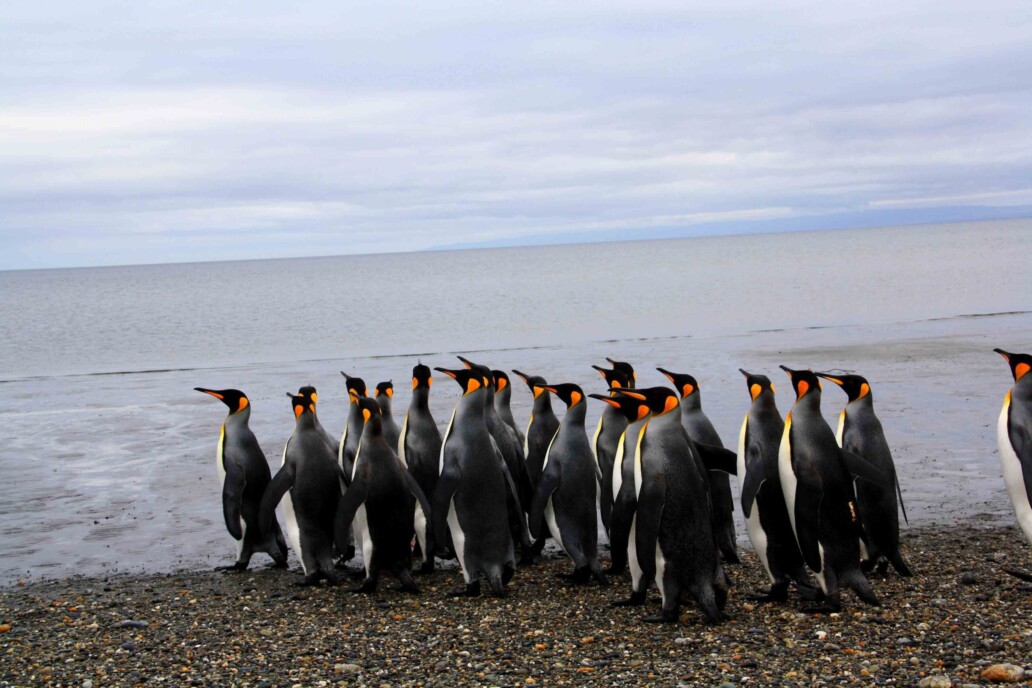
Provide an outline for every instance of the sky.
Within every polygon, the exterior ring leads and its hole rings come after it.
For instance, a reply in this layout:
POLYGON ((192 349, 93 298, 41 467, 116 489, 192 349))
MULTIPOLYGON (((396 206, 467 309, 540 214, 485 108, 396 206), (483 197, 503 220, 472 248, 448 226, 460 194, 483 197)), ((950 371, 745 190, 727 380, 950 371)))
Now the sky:
POLYGON ((15 2, 0 7, 0 269, 373 253, 457 247, 770 231, 1032 216, 1032 6, 1027 0, 839 3, 690 1, 586 2, 249 2, 15 2))

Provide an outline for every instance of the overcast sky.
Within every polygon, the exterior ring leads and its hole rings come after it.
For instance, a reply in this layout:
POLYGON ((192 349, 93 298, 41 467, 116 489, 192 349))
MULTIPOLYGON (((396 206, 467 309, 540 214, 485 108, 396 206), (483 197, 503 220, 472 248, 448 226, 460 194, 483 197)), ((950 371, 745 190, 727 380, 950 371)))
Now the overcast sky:
POLYGON ((486 2, 350 3, 206 2, 9 2, 0 7, 0 268, 64 266, 383 252, 472 244, 525 243, 788 228, 1032 215, 1032 5, 1027 1, 862 2, 847 10, 827 2, 486 2))

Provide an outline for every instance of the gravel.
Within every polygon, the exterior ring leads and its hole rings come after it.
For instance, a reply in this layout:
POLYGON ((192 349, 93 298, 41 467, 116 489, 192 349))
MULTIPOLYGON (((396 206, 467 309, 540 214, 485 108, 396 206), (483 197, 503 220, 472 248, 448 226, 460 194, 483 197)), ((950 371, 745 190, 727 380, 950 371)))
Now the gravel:
MULTIPOLYGON (((904 554, 918 574, 909 580, 890 575, 871 579, 885 606, 873 609, 845 592, 841 614, 811 616, 794 597, 788 604, 758 605, 747 597, 766 583, 754 556, 743 547, 743 565, 729 568, 735 583, 726 611, 731 619, 719 626, 706 625, 697 609, 687 604, 677 625, 643 624, 644 608, 609 608, 609 603, 627 595, 628 579, 616 578, 612 587, 563 587, 554 574, 570 570, 566 558, 553 557, 518 571, 505 598, 450 599, 445 594, 460 583, 454 569, 419 579, 423 593, 416 597, 388 589, 388 579, 373 596, 349 594, 344 587, 298 588, 298 572, 257 569, 244 573, 191 572, 30 582, 0 589, 0 687, 44 684, 75 687, 116 685, 279 686, 627 685, 714 686, 990 685, 994 665, 1013 665, 1004 672, 1032 686, 1032 595, 1026 585, 1002 572, 1001 567, 1032 568, 1030 551, 1015 527, 983 527, 975 520, 947 528, 909 528, 904 534, 904 554)), ((658 611, 654 591, 647 612, 658 611)))

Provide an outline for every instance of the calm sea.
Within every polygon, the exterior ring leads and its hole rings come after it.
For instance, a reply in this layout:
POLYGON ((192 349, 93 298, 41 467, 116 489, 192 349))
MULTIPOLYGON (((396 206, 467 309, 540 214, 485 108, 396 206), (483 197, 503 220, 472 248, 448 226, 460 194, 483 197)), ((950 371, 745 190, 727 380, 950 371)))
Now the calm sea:
MULTIPOLYGON (((1009 513, 995 451, 994 420, 1010 382, 1006 367, 990 349, 1032 350, 1032 220, 955 225, 530 248, 0 273, 0 476, 0 583, 19 577, 225 564, 234 551, 222 524, 213 454, 224 407, 192 387, 238 387, 252 397, 253 426, 275 470, 293 421, 284 393, 311 382, 320 389, 320 418, 333 433, 344 427, 345 396, 339 370, 363 376, 370 385, 393 377, 398 389, 394 413, 403 416, 411 368, 419 357, 431 365, 456 366, 455 351, 498 368, 515 368, 601 390, 601 379, 589 367, 609 356, 634 362, 644 385, 666 382, 654 369, 658 365, 696 374, 703 388, 704 405, 727 444, 733 444, 749 400, 738 367, 767 372, 781 387, 781 411, 790 409, 789 388, 777 366, 851 369, 869 376, 897 461, 912 523, 1009 513)), ((433 411, 443 425, 457 396, 457 387, 441 379, 434 388, 433 411)), ((517 387, 513 405, 519 423, 526 422, 531 395, 517 387)), ((825 413, 834 419, 844 399, 834 390, 825 391, 825 413)))

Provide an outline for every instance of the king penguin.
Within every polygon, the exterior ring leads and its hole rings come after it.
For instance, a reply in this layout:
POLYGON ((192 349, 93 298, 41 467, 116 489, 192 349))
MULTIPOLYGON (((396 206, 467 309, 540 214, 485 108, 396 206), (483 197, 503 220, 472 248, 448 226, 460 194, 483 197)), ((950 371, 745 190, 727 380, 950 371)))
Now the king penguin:
POLYGON ((508 486, 501 457, 484 421, 486 388, 490 382, 481 371, 474 369, 451 370, 435 368, 457 381, 464 392, 453 413, 443 440, 438 483, 431 507, 435 533, 440 537, 448 531, 467 586, 458 595, 475 596, 480 594, 480 578, 485 577, 492 594, 503 595, 515 568, 514 545, 510 529, 507 499, 508 486))
POLYGON ((428 525, 430 507, 424 494, 389 444, 384 433, 378 402, 368 398, 361 398, 358 404, 364 421, 362 440, 356 455, 353 480, 342 500, 341 517, 337 528, 353 526, 360 531, 366 577, 364 583, 352 592, 375 592, 380 571, 386 570, 398 577, 403 591, 419 593, 410 571, 412 562, 411 541, 415 534, 422 551, 432 557, 433 545, 428 525))
POLYGON ((245 571, 254 552, 263 551, 273 558, 276 567, 287 567, 287 547, 278 523, 274 521, 266 530, 260 527, 259 514, 262 496, 271 479, 271 474, 266 457, 249 426, 250 404, 248 397, 242 392, 234 389, 214 390, 199 387, 194 389, 219 399, 229 407, 229 413, 221 428, 216 454, 216 468, 221 481, 223 515, 227 529, 237 544, 237 558, 234 564, 216 570, 245 571))
POLYGON ((552 537, 563 551, 573 560, 575 569, 567 579, 576 584, 585 584, 592 576, 602 585, 608 585, 598 560, 598 518, 596 510, 598 491, 596 468, 585 428, 586 400, 582 389, 574 384, 545 385, 545 390, 556 395, 567 405, 567 410, 557 431, 547 449, 542 472, 532 501, 530 522, 532 535, 539 539, 543 537, 545 523, 552 537))
POLYGON ((540 376, 528 375, 517 370, 513 370, 527 385, 533 396, 533 406, 525 435, 524 448, 525 461, 530 483, 535 487, 539 481, 547 449, 559 427, 560 422, 553 411, 551 404, 551 395, 545 391, 546 379, 540 376))
POLYGON ((382 421, 383 433, 385 439, 390 447, 397 453, 398 447, 400 434, 400 430, 393 416, 391 407, 394 393, 394 389, 392 381, 388 381, 378 383, 375 390, 375 399, 379 407, 382 421))
POLYGON ((864 536, 853 488, 853 476, 861 473, 884 485, 885 479, 876 470, 862 471, 858 468, 867 462, 839 448, 832 430, 820 412, 821 387, 819 378, 810 370, 794 370, 781 366, 789 375, 796 393, 796 401, 786 420, 779 449, 779 475, 786 505, 800 551, 807 565, 815 574, 826 600, 812 612, 837 612, 841 609, 840 585, 852 588, 863 602, 878 606, 880 602, 860 567, 859 538, 864 536))
POLYGON ((359 410, 358 401, 367 395, 367 388, 365 382, 361 378, 350 376, 346 372, 340 371, 345 380, 349 399, 349 412, 343 433, 338 446, 338 464, 345 475, 345 481, 349 484, 352 475, 354 458, 360 442, 363 426, 361 414, 359 410))
POLYGON ((511 410, 511 382, 507 374, 501 370, 491 370, 495 386, 494 406, 498 415, 512 430, 516 435, 519 445, 525 445, 525 436, 516 423, 511 410))
MULTIPOLYGON (((429 367, 419 363, 412 370, 412 394, 408 410, 405 415, 398 446, 399 458, 416 481, 425 496, 429 499, 433 498, 437 485, 442 440, 440 432, 429 407, 429 395, 432 384, 432 373, 429 367)), ((434 559, 420 549, 419 553, 423 563, 420 572, 427 573, 432 572, 434 567, 434 559)), ((438 536, 444 537, 443 533, 438 536)))
POLYGON ((784 422, 776 405, 774 386, 768 377, 739 370, 745 377, 752 403, 740 430, 737 457, 741 504, 748 535, 755 551, 771 582, 770 589, 766 594, 754 598, 761 602, 787 602, 789 583, 794 580, 802 595, 812 599, 815 591, 809 580, 785 504, 778 465, 779 449, 784 429, 784 422))
MULTIPOLYGON (((596 461, 600 485, 600 514, 607 536, 610 531, 610 520, 614 497, 612 481, 613 469, 617 447, 620 438, 627 426, 627 419, 616 409, 608 405, 601 415, 593 437, 592 446, 596 461)), ((630 367, 626 362, 619 365, 607 358, 615 366, 612 370, 595 365, 591 366, 602 375, 611 390, 632 388, 634 383, 626 369, 630 367)))
POLYGON ((889 487, 885 488, 862 479, 855 481, 854 486, 861 520, 866 536, 860 543, 863 570, 869 571, 877 565, 880 572, 884 572, 889 562, 902 577, 913 575, 900 552, 899 524, 898 509, 902 508, 904 519, 906 514, 896 470, 882 426, 874 411, 872 390, 868 381, 863 376, 848 374, 815 373, 820 377, 836 384, 847 394, 848 400, 839 417, 836 439, 840 447, 861 457, 881 471, 889 479, 889 487))
POLYGON ((302 585, 314 585, 324 579, 332 585, 338 583, 332 559, 337 508, 341 496, 338 478, 338 470, 331 448, 315 426, 314 403, 309 397, 292 396, 292 405, 296 420, 294 431, 284 447, 283 464, 265 491, 261 506, 261 520, 263 527, 270 527, 275 518, 274 509, 283 499, 286 518, 288 540, 301 561, 305 576, 302 585))
POLYGON ((651 413, 648 404, 637 395, 632 397, 615 391, 609 395, 591 394, 590 397, 597 399, 616 409, 629 421, 619 440, 614 462, 612 480, 614 499, 610 523, 610 535, 611 565, 608 573, 619 574, 629 565, 632 579, 632 590, 630 598, 614 602, 611 606, 634 606, 644 604, 651 581, 644 579, 643 573, 638 564, 635 534, 635 514, 637 506, 637 496, 634 480, 635 456, 640 435, 651 413))
POLYGON ((651 414, 639 437, 635 453, 634 479, 637 496, 635 519, 635 535, 637 559, 645 580, 654 580, 662 596, 662 614, 644 620, 658 622, 677 622, 683 596, 691 596, 710 623, 717 623, 724 619, 722 610, 727 598, 727 582, 721 566, 712 528, 707 486, 698 468, 701 459, 681 425, 678 397, 667 388, 656 387, 647 389, 624 390, 621 394, 647 401, 651 414))
MULTIPOLYGON (((717 447, 725 447, 717 431, 702 409, 700 388, 697 381, 692 375, 671 372, 662 368, 656 369, 669 379, 681 397, 680 405, 682 426, 694 442, 717 447)), ((725 561, 734 564, 740 563, 737 553, 735 528, 733 514, 734 507, 729 475, 722 471, 711 471, 708 477, 715 531, 718 547, 725 561)))
POLYGON ((1010 353, 998 348, 993 350, 1004 357, 1010 367, 1014 384, 1006 396, 998 422, 998 445, 1006 487, 1020 526, 1027 540, 1032 544, 1032 374, 1032 355, 1020 353, 1010 353))

